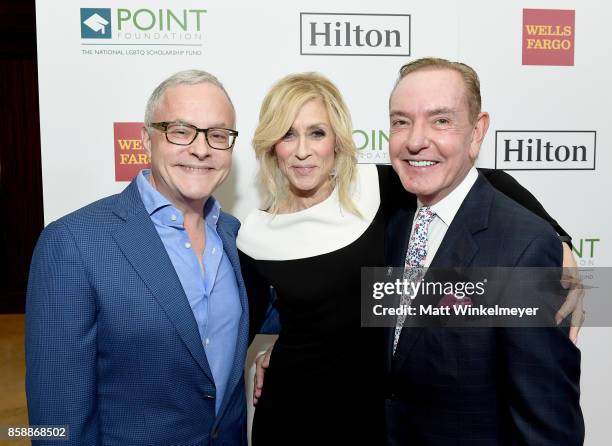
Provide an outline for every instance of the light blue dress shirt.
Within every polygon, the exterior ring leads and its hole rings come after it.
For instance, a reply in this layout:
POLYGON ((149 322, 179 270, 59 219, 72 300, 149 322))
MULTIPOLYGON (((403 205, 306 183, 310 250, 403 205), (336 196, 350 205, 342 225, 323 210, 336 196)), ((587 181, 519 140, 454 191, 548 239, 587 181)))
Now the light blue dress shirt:
POLYGON ((137 185, 144 205, 152 220, 169 256, 187 297, 195 318, 206 356, 212 372, 216 388, 216 411, 218 412, 224 395, 234 358, 240 318, 242 310, 234 271, 216 229, 221 207, 212 195, 206 202, 203 212, 206 242, 202 260, 203 272, 184 226, 182 213, 149 183, 150 170, 144 169, 137 175, 137 185))

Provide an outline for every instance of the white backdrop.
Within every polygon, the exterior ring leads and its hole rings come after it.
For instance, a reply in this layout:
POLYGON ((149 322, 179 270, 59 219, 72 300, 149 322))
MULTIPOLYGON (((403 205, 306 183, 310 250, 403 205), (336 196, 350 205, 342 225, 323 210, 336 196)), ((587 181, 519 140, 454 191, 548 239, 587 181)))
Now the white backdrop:
MULTIPOLYGON (((233 172, 217 195, 225 209, 241 219, 260 202, 253 182, 257 167, 250 144, 262 98, 274 81, 291 72, 320 71, 338 85, 352 111, 360 162, 386 162, 387 104, 389 93, 401 64, 419 57, 436 56, 463 61, 475 68, 481 77, 484 110, 490 111, 492 122, 478 162, 479 166, 505 168, 518 166, 526 170, 509 172, 540 199, 574 239, 580 266, 612 266, 610 247, 612 230, 608 224, 611 185, 610 126, 612 43, 605 35, 612 7, 598 0, 493 2, 481 0, 441 0, 436 2, 358 1, 218 1, 62 1, 38 0, 37 5, 38 50, 44 205, 46 223, 101 197, 121 191, 128 183, 115 180, 115 123, 141 122, 147 97, 159 82, 179 69, 198 68, 212 72, 222 80, 236 105, 240 135, 234 151, 233 172), (584 160, 554 161, 530 161, 503 163, 505 140, 514 149, 521 138, 525 147, 532 138, 534 148, 538 139, 553 146, 584 146, 584 160), (529 45, 550 45, 552 49, 530 50, 523 60, 523 35, 529 24, 551 26, 536 30, 529 45), (340 38, 345 39, 345 21, 362 28, 358 47, 356 31, 351 34, 351 46, 334 42, 336 28, 340 38), (325 36, 316 36, 312 46, 311 26, 322 33, 327 22, 330 29, 330 46, 325 46, 325 36), (384 47, 385 31, 392 30, 390 46, 384 47), (567 33, 565 19, 573 14, 575 21, 567 33), (523 64, 530 56, 543 65, 523 64), (564 61, 545 62, 552 53, 564 61), (554 50, 554 44, 570 46, 569 50, 554 50), (377 46, 377 36, 382 36, 383 44, 377 46), (533 13, 524 9, 550 10, 533 13)), ((611 328, 584 327, 579 343, 583 353, 582 402, 587 428, 587 445, 602 445, 612 432, 606 416, 608 402, 612 397, 611 328)))

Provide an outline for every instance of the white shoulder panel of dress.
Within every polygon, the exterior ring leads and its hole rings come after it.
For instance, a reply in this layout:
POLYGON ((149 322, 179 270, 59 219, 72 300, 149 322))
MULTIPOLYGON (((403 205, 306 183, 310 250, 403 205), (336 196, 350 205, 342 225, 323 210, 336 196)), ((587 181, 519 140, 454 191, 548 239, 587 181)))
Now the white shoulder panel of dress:
POLYGON ((372 223, 380 205, 380 197, 378 175, 376 164, 362 164, 358 166, 351 196, 362 216, 357 216, 341 207, 336 188, 326 200, 311 207, 294 213, 274 215, 260 210, 254 210, 247 216, 240 229, 237 239, 237 246, 244 253, 257 260, 288 260, 312 257, 332 252, 347 246, 358 239, 372 223))

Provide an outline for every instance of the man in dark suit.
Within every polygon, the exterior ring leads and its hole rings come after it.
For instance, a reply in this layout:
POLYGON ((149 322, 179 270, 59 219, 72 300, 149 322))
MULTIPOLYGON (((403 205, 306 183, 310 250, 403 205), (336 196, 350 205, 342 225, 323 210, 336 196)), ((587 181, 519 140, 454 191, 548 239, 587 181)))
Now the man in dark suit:
MULTIPOLYGON (((386 251, 389 265, 405 268, 406 274, 415 267, 561 267, 562 251, 558 237, 547 223, 495 190, 473 166, 490 121, 488 114, 481 111, 479 82, 476 73, 469 66, 440 59, 420 59, 404 66, 390 99, 390 158, 404 188, 415 195, 415 199, 408 194, 389 220, 386 251)), ((387 438, 389 445, 445 446, 450 445, 578 445, 583 443, 584 427, 579 398, 580 353, 569 338, 567 330, 558 327, 536 328, 490 328, 415 327, 398 318, 396 329, 388 329, 388 398, 386 402, 387 438)))
POLYGON ((246 411, 243 372, 248 339, 248 306, 235 243, 239 221, 222 211, 212 194, 230 172, 232 150, 236 136, 234 107, 221 83, 209 73, 192 70, 177 73, 160 84, 149 98, 142 135, 144 147, 151 158, 151 170, 143 170, 122 193, 97 201, 48 225, 40 237, 32 261, 27 297, 26 326, 27 395, 30 425, 68 425, 71 445, 246 445, 246 411))

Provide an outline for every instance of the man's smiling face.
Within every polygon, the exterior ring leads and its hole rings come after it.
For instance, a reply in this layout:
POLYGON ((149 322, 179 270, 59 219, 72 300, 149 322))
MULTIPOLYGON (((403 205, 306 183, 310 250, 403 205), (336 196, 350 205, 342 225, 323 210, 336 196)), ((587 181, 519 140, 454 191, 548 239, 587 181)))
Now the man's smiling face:
POLYGON ((478 155, 481 143, 488 124, 488 114, 480 113, 473 122, 470 118, 466 87, 461 75, 454 70, 442 68, 427 68, 410 73, 400 81, 393 93, 390 102, 390 128, 389 151, 393 167, 398 174, 405 189, 417 195, 422 202, 429 205, 434 204, 449 194, 466 176, 478 155))
MULTIPOLYGON (((189 207, 201 210, 206 201, 227 176, 231 167, 232 150, 219 150, 209 147, 203 133, 199 133, 193 143, 187 146, 176 145, 168 142, 164 133, 156 129, 143 129, 142 136, 145 149, 151 158, 151 184, 180 210, 189 207)), ((224 92, 211 82, 192 85, 179 85, 168 88, 156 108, 152 122, 180 122, 190 124, 200 128, 218 127, 225 128, 234 128, 235 122, 234 110, 224 92)))

